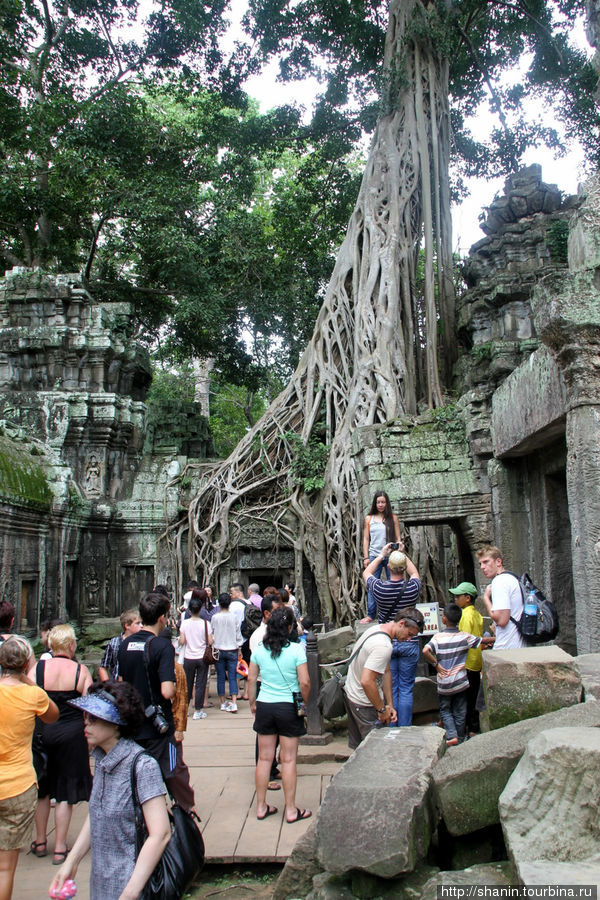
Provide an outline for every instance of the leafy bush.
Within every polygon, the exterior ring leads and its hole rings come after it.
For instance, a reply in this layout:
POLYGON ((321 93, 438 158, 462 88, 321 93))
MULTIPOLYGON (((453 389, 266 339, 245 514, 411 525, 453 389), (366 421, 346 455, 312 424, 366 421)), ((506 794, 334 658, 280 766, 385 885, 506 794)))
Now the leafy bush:
POLYGON ((301 486, 307 494, 323 489, 325 482, 324 476, 329 454, 328 447, 320 441, 313 434, 306 445, 299 435, 289 431, 285 436, 292 446, 295 455, 291 464, 291 477, 294 484, 301 486))

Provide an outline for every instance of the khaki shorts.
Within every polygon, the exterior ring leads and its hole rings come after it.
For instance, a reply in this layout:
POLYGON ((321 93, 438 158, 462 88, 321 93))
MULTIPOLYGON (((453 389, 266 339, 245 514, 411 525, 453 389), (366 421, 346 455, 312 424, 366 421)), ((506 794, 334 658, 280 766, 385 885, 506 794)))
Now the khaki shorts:
POLYGON ((18 850, 28 844, 31 838, 37 802, 37 785, 33 784, 28 790, 17 796, 0 800, 0 850, 18 850))

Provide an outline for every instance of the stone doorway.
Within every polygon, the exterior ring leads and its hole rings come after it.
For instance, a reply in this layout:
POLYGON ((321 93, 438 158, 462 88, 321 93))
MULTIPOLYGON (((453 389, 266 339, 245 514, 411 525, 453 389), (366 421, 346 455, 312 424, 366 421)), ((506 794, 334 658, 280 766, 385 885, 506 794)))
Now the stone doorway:
POLYGON ((24 631, 28 631, 32 629, 37 629, 38 625, 38 578, 37 574, 21 575, 20 584, 20 606, 17 614, 17 618, 20 623, 19 628, 24 631))
POLYGON ((247 589, 248 585, 254 583, 259 585, 261 595, 263 594, 264 588, 268 586, 283 587, 291 577, 286 570, 262 569, 251 569, 249 570, 243 570, 241 580, 247 589))
POLYGON ((154 566, 146 566, 124 565, 121 569, 120 602, 120 607, 114 614, 119 615, 122 610, 137 607, 142 597, 151 591, 154 584, 154 566))
POLYGON ((560 625, 560 630, 557 642, 566 652, 576 655, 575 607, 571 549, 571 527, 569 515, 566 476, 565 470, 545 475, 546 515, 546 529, 548 544, 548 562, 550 585, 549 593, 558 610, 560 625))

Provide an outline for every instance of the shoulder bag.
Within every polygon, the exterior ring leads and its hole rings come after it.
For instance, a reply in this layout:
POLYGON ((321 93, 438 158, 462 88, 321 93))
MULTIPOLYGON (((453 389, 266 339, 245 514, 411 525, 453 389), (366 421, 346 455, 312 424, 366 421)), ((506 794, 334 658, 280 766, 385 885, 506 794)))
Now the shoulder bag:
POLYGON ((204 618, 205 634, 205 639, 206 647, 203 658, 204 662, 208 665, 214 664, 219 658, 219 649, 209 644, 208 625, 206 620, 204 618))
MULTIPOLYGON (((180 900, 203 868, 205 855, 204 842, 194 814, 185 811, 175 803, 169 812, 171 828, 171 838, 155 868, 140 895, 140 900, 180 900)), ((135 813, 136 835, 136 859, 148 835, 137 789, 136 765, 138 758, 146 751, 142 751, 134 757, 131 768, 131 788, 135 813)))
POLYGON ((346 712, 343 689, 346 679, 346 674, 350 665, 369 638, 385 632, 378 632, 363 639, 348 659, 333 663, 329 663, 324 667, 335 666, 344 666, 343 671, 335 671, 331 676, 322 686, 319 692, 318 703, 321 712, 324 717, 329 719, 343 716, 346 712))

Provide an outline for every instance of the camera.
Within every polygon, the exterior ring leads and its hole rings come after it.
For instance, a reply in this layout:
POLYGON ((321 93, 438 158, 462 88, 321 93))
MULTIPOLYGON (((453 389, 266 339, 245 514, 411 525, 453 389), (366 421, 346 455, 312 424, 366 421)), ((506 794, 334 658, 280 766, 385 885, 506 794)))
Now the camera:
POLYGON ((302 696, 302 693, 294 691, 293 693, 293 697, 297 715, 301 717, 306 716, 306 706, 302 696))
POLYGON ((396 551, 399 550, 399 542, 392 542, 391 545, 391 549, 392 551, 396 551))
POLYGON ((144 711, 146 718, 150 720, 157 732, 161 735, 165 734, 169 729, 169 725, 160 706, 150 705, 144 711))

